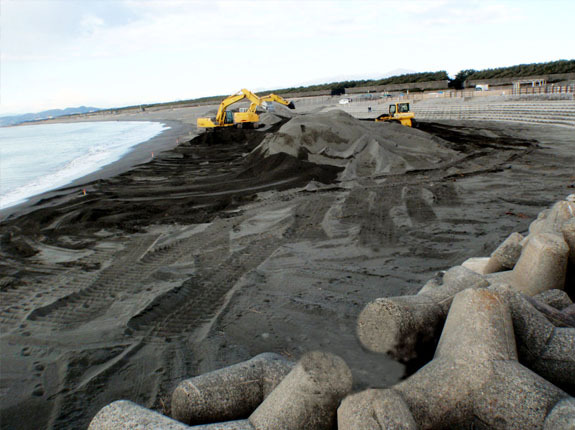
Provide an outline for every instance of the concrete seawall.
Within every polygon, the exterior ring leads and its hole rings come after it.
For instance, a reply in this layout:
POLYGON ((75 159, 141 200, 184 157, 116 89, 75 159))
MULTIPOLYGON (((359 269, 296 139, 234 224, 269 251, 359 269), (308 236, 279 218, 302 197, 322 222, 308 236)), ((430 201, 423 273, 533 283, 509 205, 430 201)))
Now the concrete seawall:
POLYGON ((329 106, 323 109, 328 110, 339 108, 357 118, 374 118, 386 112, 390 103, 399 102, 409 102, 417 120, 466 120, 503 121, 555 125, 571 127, 575 127, 575 101, 571 99, 559 99, 544 96, 516 97, 502 97, 498 96, 470 98, 444 98, 430 99, 414 102, 408 99, 382 101, 384 100, 354 102, 346 105, 329 106))

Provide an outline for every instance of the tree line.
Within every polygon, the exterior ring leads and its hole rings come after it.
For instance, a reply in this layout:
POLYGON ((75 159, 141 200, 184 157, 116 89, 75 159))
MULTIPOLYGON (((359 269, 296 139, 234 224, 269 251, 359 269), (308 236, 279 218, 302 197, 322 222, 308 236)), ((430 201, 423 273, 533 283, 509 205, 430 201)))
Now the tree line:
POLYGON ((575 73, 575 60, 561 60, 552 62, 542 63, 521 64, 516 66, 487 69, 479 71, 473 71, 467 78, 468 80, 489 79, 512 77, 522 77, 542 75, 552 74, 575 73))
MULTIPOLYGON (((271 93, 288 95, 292 93, 302 93, 320 91, 329 91, 333 94, 344 94, 345 88, 368 87, 384 85, 439 81, 448 81, 449 88, 462 89, 466 80, 490 79, 503 78, 516 78, 552 74, 575 73, 575 59, 540 63, 523 64, 512 66, 480 70, 470 69, 462 70, 456 74, 454 78, 450 78, 446 71, 428 72, 405 74, 379 79, 359 80, 350 80, 305 86, 291 87, 259 92, 258 96, 271 93)), ((157 104, 152 106, 211 102, 220 102, 226 95, 213 96, 175 102, 157 104)))

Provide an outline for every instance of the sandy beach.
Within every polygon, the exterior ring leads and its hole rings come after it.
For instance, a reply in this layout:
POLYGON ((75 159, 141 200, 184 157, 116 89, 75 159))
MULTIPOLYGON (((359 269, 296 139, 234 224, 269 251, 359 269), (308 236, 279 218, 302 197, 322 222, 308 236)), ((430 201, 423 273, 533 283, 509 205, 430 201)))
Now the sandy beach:
POLYGON ((112 400, 125 399, 168 413, 171 390, 182 379, 250 358, 268 350, 294 359, 311 350, 331 351, 343 358, 353 371, 354 389, 391 386, 421 363, 402 364, 363 349, 356 338, 355 322, 364 305, 375 298, 416 293, 434 274, 474 256, 486 256, 512 232, 523 232, 541 209, 575 191, 575 139, 571 128, 498 122, 460 121, 422 122, 418 130, 393 124, 360 121, 339 110, 288 117, 265 114, 270 127, 260 130, 229 130, 199 135, 193 124, 206 107, 138 113, 117 120, 158 120, 172 127, 158 137, 135 148, 126 158, 68 186, 2 212, 0 228, 0 348, 2 355, 0 420, 4 429, 84 429, 97 411, 112 400))

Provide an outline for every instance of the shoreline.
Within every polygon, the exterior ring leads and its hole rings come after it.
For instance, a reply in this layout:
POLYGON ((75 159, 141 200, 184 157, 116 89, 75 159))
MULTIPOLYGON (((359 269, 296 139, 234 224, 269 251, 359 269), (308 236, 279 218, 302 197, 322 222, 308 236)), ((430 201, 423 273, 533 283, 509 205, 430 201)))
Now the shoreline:
MULTIPOLYGON (((0 222, 17 218, 33 210, 38 203, 49 200, 57 196, 63 196, 75 193, 82 187, 98 180, 105 179, 124 173, 138 165, 146 163, 152 160, 151 152, 156 155, 176 147, 183 138, 189 139, 197 135, 195 126, 176 120, 143 119, 115 119, 119 122, 128 122, 132 121, 143 122, 158 122, 169 128, 152 138, 134 146, 119 159, 100 168, 93 172, 76 179, 63 186, 32 196, 23 202, 0 210, 0 222)), ((101 122, 105 120, 93 120, 86 119, 77 122, 101 122)))

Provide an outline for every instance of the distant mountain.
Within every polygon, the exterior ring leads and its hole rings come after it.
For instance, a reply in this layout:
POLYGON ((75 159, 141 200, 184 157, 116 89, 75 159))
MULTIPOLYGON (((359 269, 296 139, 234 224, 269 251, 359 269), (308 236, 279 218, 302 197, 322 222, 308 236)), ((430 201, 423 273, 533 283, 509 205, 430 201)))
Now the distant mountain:
POLYGON ((36 113, 32 113, 17 115, 0 117, 0 126, 7 126, 20 124, 24 122, 54 118, 67 115, 79 114, 93 112, 100 110, 99 108, 91 107, 82 106, 78 107, 73 107, 62 109, 58 109, 48 110, 36 113))

